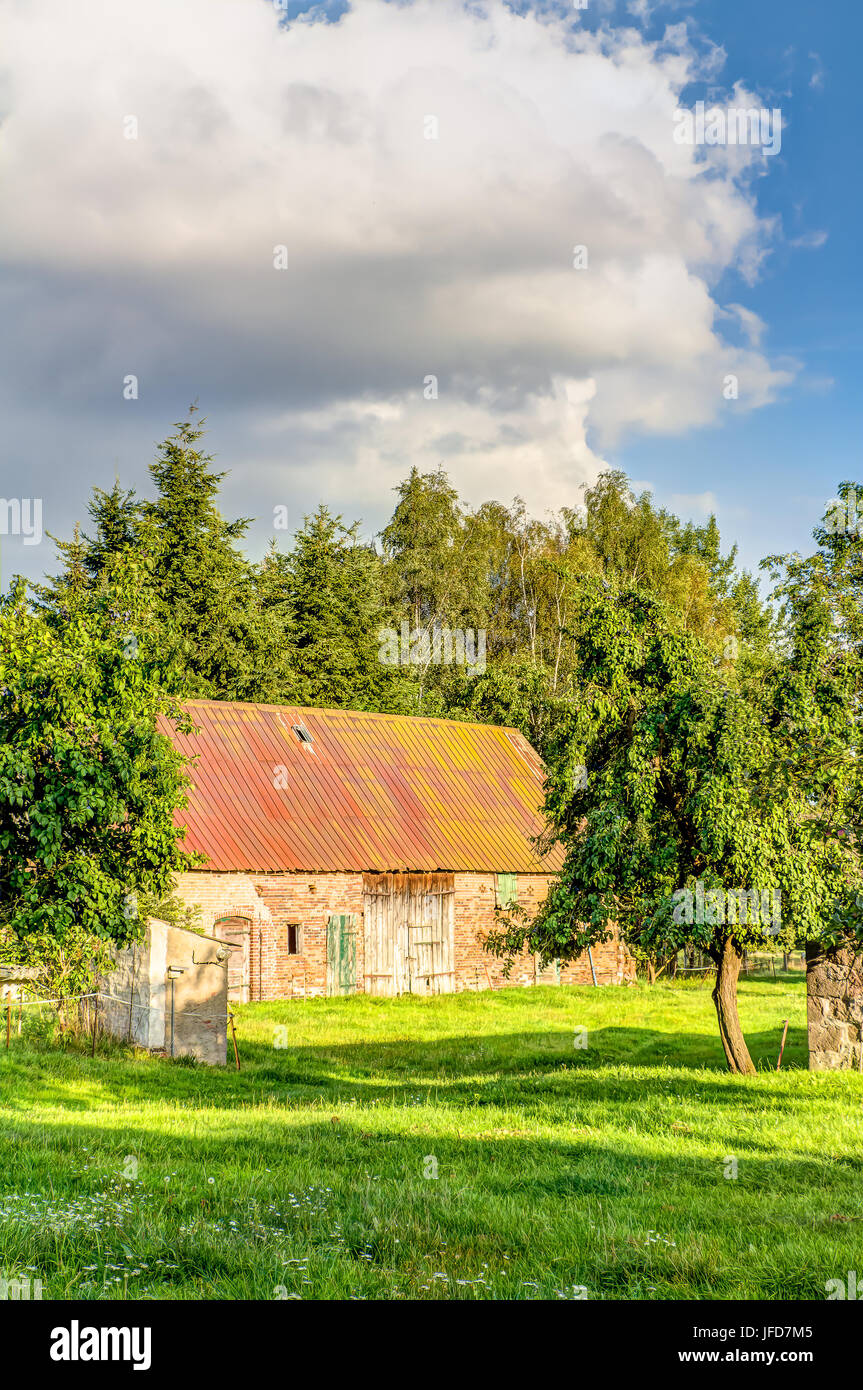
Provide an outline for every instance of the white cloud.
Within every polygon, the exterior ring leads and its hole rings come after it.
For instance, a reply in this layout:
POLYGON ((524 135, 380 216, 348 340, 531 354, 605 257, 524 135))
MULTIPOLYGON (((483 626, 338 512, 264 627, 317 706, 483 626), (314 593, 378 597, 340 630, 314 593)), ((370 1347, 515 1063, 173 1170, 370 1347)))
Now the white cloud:
POLYGON ((736 303, 732 303, 727 306, 729 314, 737 319, 743 332, 751 346, 758 347, 763 337, 766 327, 764 320, 743 305, 736 303))
POLYGON ((697 45, 683 22, 652 44, 633 28, 595 33, 578 28, 578 15, 517 15, 496 0, 466 9, 455 0, 363 1, 333 24, 311 16, 284 26, 267 0, 88 0, 86 24, 69 0, 0 0, 3 34, 0 240, 17 288, 4 291, 4 316, 16 342, 10 391, 32 404, 47 380, 82 425, 116 400, 125 374, 139 375, 142 403, 193 398, 246 424, 246 466, 257 490, 291 456, 337 480, 346 497, 384 488, 412 462, 444 463, 466 496, 519 490, 536 509, 563 501, 600 466, 600 453, 629 430, 676 433, 718 418, 726 372, 740 374, 739 410, 769 402, 791 375, 758 352, 760 321, 743 306, 731 306, 750 338, 746 351, 726 344, 713 286, 730 270, 753 279, 776 231, 757 211, 749 184, 764 162, 755 149, 690 148, 674 143, 674 116, 684 84, 721 62, 721 51, 697 45), (422 402, 422 380, 431 373, 441 382, 438 402, 422 402), (289 270, 273 269, 273 247, 288 246, 289 270), (573 269, 573 247, 588 247, 589 268, 573 269), (137 139, 124 139, 124 118, 137 120, 137 139))
POLYGON ((711 490, 698 494, 689 494, 679 493, 673 494, 671 500, 674 508, 690 514, 694 514, 706 518, 718 511, 719 505, 715 494, 711 490))
POLYGON ((799 249, 819 249, 827 242, 829 233, 825 230, 820 229, 808 232, 792 239, 790 243, 792 247, 799 249))
POLYGON ((326 499, 347 500, 367 516, 381 516, 392 492, 412 464, 429 473, 442 464, 461 485, 463 500, 474 506, 492 498, 506 502, 520 494, 553 508, 574 501, 573 480, 594 481, 603 463, 586 444, 586 419, 595 388, 592 382, 554 379, 548 392, 523 396, 509 402, 487 387, 471 401, 458 394, 426 400, 421 391, 393 400, 354 400, 321 410, 288 412, 259 424, 259 484, 264 468, 287 482, 291 491, 300 491, 302 470, 311 467, 326 499), (284 462, 293 455, 302 461, 294 464, 284 462))
POLYGON ((818 91, 823 90, 825 83, 825 73, 822 61, 819 54, 815 52, 810 52, 809 56, 813 63, 813 71, 810 77, 809 86, 818 91))

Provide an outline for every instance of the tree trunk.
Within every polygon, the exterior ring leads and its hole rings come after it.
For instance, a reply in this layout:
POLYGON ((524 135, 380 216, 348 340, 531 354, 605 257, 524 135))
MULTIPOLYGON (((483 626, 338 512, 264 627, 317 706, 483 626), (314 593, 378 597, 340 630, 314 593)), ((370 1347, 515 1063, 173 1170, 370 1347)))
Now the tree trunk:
POLYGON ((721 1040, 730 1072, 753 1076, 756 1072, 748 1050, 740 1024, 737 1006, 737 985, 741 964, 741 955, 731 937, 722 944, 716 957, 717 977, 712 997, 716 1008, 721 1040))

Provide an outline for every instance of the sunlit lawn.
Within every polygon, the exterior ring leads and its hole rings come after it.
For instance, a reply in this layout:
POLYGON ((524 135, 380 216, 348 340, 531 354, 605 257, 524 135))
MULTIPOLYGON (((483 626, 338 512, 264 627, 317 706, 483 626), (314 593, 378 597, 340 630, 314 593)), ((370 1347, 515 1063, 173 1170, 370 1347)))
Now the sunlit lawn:
POLYGON ((26 1035, 0 1051, 0 1275, 42 1278, 44 1298, 566 1298, 583 1286, 591 1298, 823 1298, 825 1281, 863 1267, 863 1076, 805 1071, 805 985, 787 978, 741 984, 741 1014, 759 1076, 737 1080, 725 1072, 708 987, 696 983, 600 989, 544 987, 416 1000, 346 999, 250 1005, 238 1011, 242 1071, 181 1064, 105 1047, 98 1056, 26 1035), (774 1070, 785 1017, 792 1021, 781 1073, 774 1070))

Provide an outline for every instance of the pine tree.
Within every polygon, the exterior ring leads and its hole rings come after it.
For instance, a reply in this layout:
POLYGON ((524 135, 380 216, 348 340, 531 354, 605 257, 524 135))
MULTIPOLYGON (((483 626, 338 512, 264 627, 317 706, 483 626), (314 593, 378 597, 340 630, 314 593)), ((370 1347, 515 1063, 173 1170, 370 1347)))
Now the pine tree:
POLYGON ((117 478, 110 492, 94 487, 88 511, 95 528, 94 537, 85 536, 86 550, 84 564, 92 579, 103 573, 109 558, 139 547, 142 537, 142 523, 141 508, 134 490, 124 490, 117 478))
POLYGON ((290 611, 291 652, 300 703, 365 709, 378 707, 392 681, 393 673, 379 658, 381 629, 385 623, 380 594, 380 561, 372 548, 357 541, 358 523, 348 528, 322 504, 297 535, 294 549, 285 566, 286 596, 290 611))
POLYGON ((80 523, 75 523, 72 541, 62 541, 52 536, 59 555, 64 563, 60 574, 48 578, 44 584, 34 583, 31 587, 34 596, 34 606, 50 621, 63 623, 89 605, 92 585, 88 562, 89 547, 86 540, 81 534, 80 523))
POLYGON ((188 420, 176 424, 175 431, 160 447, 150 472, 156 487, 156 499, 143 505, 143 524, 147 546, 153 554, 155 599, 167 643, 176 648, 194 693, 214 698, 249 700, 266 698, 278 683, 281 654, 275 649, 274 636, 256 590, 254 570, 237 548, 249 524, 248 517, 225 522, 215 503, 224 474, 211 469, 212 459, 199 446, 205 423, 193 420, 194 406, 188 420))

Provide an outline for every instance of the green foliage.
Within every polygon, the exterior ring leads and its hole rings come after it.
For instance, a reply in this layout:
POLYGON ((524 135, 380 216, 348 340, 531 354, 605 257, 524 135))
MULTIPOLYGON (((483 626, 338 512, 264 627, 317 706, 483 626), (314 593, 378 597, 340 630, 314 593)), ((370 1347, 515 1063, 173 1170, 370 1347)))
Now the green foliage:
POLYGON ((456 493, 442 469, 433 474, 422 474, 414 467, 408 478, 397 490, 399 499, 392 519, 382 533, 385 561, 385 579, 392 608, 409 616, 411 627, 430 627, 436 621, 457 625, 456 619, 462 614, 468 595, 469 576, 465 564, 464 514, 456 493))
POLYGON ((284 566, 286 604, 290 613, 289 633, 297 703, 353 708, 375 708, 386 684, 387 667, 379 661, 379 630, 383 622, 377 558, 373 550, 358 541, 358 526, 346 527, 322 505, 296 536, 294 551, 284 566))
POLYGON ((499 662, 477 677, 471 685, 467 705, 467 712, 479 722, 501 725, 518 729, 539 753, 544 756, 557 721, 567 704, 552 695, 550 674, 546 668, 533 665, 527 658, 521 658, 506 664, 499 662))
POLYGON ((129 905, 137 889, 165 893, 174 872, 190 863, 180 850, 172 815, 183 799, 182 761, 169 739, 156 729, 160 713, 189 725, 162 686, 161 652, 154 648, 139 606, 142 578, 138 565, 118 560, 89 605, 59 624, 29 606, 21 584, 0 606, 0 919, 5 935, 22 939, 48 936, 64 943, 72 932, 121 944, 140 933, 141 919, 129 905))
POLYGON ((170 925, 204 934, 201 922, 201 908, 196 904, 188 904, 174 893, 170 891, 166 893, 143 892, 137 895, 138 916, 142 919, 154 918, 170 925))
POLYGON ((527 936, 516 927, 496 939, 496 948, 530 946, 546 958, 570 959, 618 923, 626 939, 668 954, 687 943, 717 956, 725 939, 732 938, 740 948, 770 943, 785 948, 827 936, 837 908, 851 900, 859 875, 854 849, 841 833, 858 803, 856 687, 846 671, 832 672, 796 661, 741 681, 730 682, 702 639, 681 629, 680 617, 660 601, 633 587, 616 592, 602 582, 586 579, 572 633, 581 693, 560 723, 548 751, 550 838, 564 844, 564 870, 527 936), (760 902, 744 904, 752 921, 732 921, 733 905, 709 896, 720 891, 781 893, 781 923, 760 902), (683 892, 702 887, 707 908, 686 921, 683 892))
POLYGON ((606 472, 585 492, 584 501, 540 522, 517 497, 510 507, 490 500, 473 511, 465 507, 443 469, 424 475, 415 468, 398 488, 394 514, 380 536, 381 552, 325 507, 306 520, 287 553, 272 543, 260 564, 250 564, 240 551, 248 520, 224 521, 217 504, 222 479, 202 445, 204 429, 193 410, 160 447, 150 471, 155 494, 148 500, 120 486, 92 491, 87 535, 76 529, 71 541, 57 541, 63 572, 37 589, 41 608, 56 625, 92 604, 109 560, 133 555, 142 570, 141 598, 160 644, 163 669, 195 696, 363 708, 465 719, 506 719, 542 748, 578 685, 568 628, 582 578, 592 574, 616 583, 636 583, 677 609, 685 626, 738 665, 770 649, 772 622, 751 576, 735 574, 733 552, 723 557, 715 518, 696 528, 655 507, 648 493, 635 498, 622 472, 606 472), (404 623, 410 635, 459 630, 487 647, 484 672, 423 658, 394 665, 381 658, 381 630, 402 632, 404 623))
POLYGON ((217 509, 215 500, 224 474, 211 470, 212 459, 198 446, 205 430, 190 415, 161 446, 150 472, 156 487, 155 499, 142 505, 142 527, 158 578, 153 589, 154 610, 163 627, 163 640, 179 656, 192 694, 238 700, 260 699, 276 692, 283 657, 266 622, 255 583, 254 571, 236 547, 249 525, 245 518, 226 523, 217 509))
POLYGON ((99 938, 73 922, 59 937, 52 931, 36 928, 21 936, 6 932, 0 942, 0 965, 14 971, 14 967, 23 967, 28 973, 28 993, 38 998, 52 1001, 56 1007, 62 1032, 76 1031, 82 1018, 96 1009, 92 994, 99 989, 101 981, 113 970, 115 963, 110 942, 99 938), (88 1007, 81 1008, 81 996, 90 996, 88 1007))

